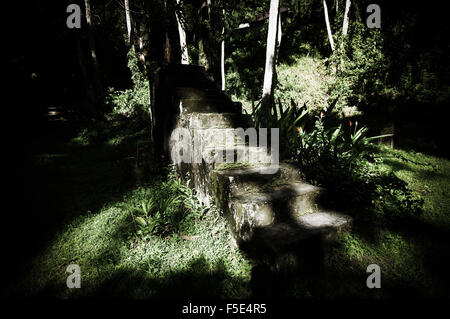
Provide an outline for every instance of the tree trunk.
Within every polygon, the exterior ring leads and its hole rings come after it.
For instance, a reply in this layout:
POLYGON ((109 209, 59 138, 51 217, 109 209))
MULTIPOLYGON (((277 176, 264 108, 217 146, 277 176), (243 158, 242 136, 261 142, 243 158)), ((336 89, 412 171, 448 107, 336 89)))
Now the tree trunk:
POLYGON ((95 110, 96 99, 95 98, 94 88, 90 77, 87 68, 83 50, 82 51, 80 40, 77 34, 76 40, 76 44, 78 59, 79 64, 83 81, 86 97, 86 102, 88 109, 84 113, 92 115, 95 110))
POLYGON ((349 20, 349 12, 351 4, 351 0, 346 0, 346 4, 344 16, 343 25, 343 35, 346 36, 348 32, 349 20))
POLYGON ((130 13, 129 0, 124 0, 125 10, 126 19, 127 35, 127 45, 130 45, 132 42, 131 36, 132 36, 131 16, 130 13))
POLYGON ((92 22, 91 17, 91 11, 90 0, 85 0, 87 26, 88 40, 89 38, 90 53, 92 62, 93 78, 96 90, 96 94, 100 101, 103 96, 103 87, 100 79, 100 75, 97 58, 96 48, 94 35, 92 22))
POLYGON ((270 109, 273 102, 273 82, 275 70, 276 65, 275 60, 277 36, 277 29, 279 14, 279 0, 271 0, 270 5, 268 30, 266 52, 266 57, 264 78, 263 87, 263 93, 261 107, 263 111, 270 117, 270 109))
POLYGON ((279 53, 280 48, 281 44, 282 34, 282 23, 280 14, 278 14, 277 34, 276 52, 276 57, 275 62, 278 63, 279 53))
POLYGON ((222 91, 225 91, 226 90, 225 69, 225 43, 224 39, 225 33, 225 10, 223 10, 224 25, 222 29, 221 49, 221 87, 222 91))
MULTIPOLYGON (((184 64, 189 64, 188 51, 186 37, 186 33, 184 28, 182 24, 181 14, 180 12, 181 8, 179 8, 180 10, 175 10, 175 13, 177 21, 180 40, 181 54, 181 63, 184 64)), ((176 0, 177 5, 179 6, 180 2, 180 0, 176 0)))
POLYGON ((323 4, 324 10, 325 19, 327 30, 329 40, 332 51, 334 51, 334 42, 332 33, 329 20, 327 4, 326 5, 326 0, 323 0, 323 4))
POLYGON ((207 6, 208 18, 210 21, 211 17, 211 0, 207 0, 207 6))
POLYGON ((201 37, 198 41, 199 59, 199 64, 204 67, 207 72, 211 71, 212 64, 210 61, 209 56, 206 52, 205 44, 206 40, 202 38, 201 37))

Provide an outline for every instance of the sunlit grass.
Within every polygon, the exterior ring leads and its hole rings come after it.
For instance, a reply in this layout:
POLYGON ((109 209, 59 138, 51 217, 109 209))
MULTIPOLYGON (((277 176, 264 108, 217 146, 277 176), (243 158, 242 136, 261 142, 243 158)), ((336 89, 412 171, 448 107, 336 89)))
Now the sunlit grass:
POLYGON ((387 157, 384 162, 385 168, 394 171, 396 175, 407 182, 409 187, 424 198, 424 213, 411 224, 399 225, 391 227, 387 224, 376 230, 373 236, 357 231, 341 237, 333 249, 328 262, 328 266, 350 274, 347 278, 337 277, 328 286, 335 285, 325 294, 332 297, 341 296, 353 296, 365 298, 375 297, 382 298, 407 296, 424 297, 442 297, 447 292, 445 277, 449 261, 449 248, 444 237, 449 234, 450 216, 450 199, 449 194, 450 172, 450 161, 440 158, 410 151, 394 150, 382 148, 383 155, 387 157), (380 266, 382 271, 382 290, 369 290, 365 285, 366 269, 369 264, 376 264, 380 266), (340 284, 336 285, 338 280, 340 284))
POLYGON ((396 175, 407 182, 409 187, 424 198, 424 213, 422 217, 427 222, 443 227, 450 227, 450 161, 445 159, 413 151, 405 151, 385 149, 386 155, 391 157, 385 159, 385 165, 395 171, 396 175))
POLYGON ((233 244, 231 235, 227 230, 225 220, 213 207, 185 229, 164 234, 137 235, 129 207, 141 202, 146 197, 156 196, 166 178, 163 171, 156 171, 139 184, 134 182, 120 164, 123 159, 136 154, 136 141, 142 134, 130 129, 128 133, 116 130, 113 136, 101 143, 92 143, 93 133, 84 131, 77 137, 65 144, 52 146, 47 152, 41 152, 35 156, 35 164, 42 182, 38 190, 41 203, 39 213, 44 221, 41 226, 42 238, 37 238, 42 244, 34 257, 26 260, 28 264, 24 275, 11 291, 11 295, 34 297, 38 296, 63 298, 80 297, 115 297, 140 298, 195 296, 217 298, 243 298, 249 296, 251 264, 233 244), (68 289, 66 285, 66 267, 75 263, 81 267, 81 289, 68 289))
MULTIPOLYGON (((51 241, 36 255, 16 291, 18 295, 68 298, 77 297, 117 297, 140 298, 177 297, 244 298, 254 295, 251 286, 254 264, 232 245, 231 234, 227 231, 225 219, 213 208, 197 221, 184 233, 173 232, 164 237, 155 235, 137 236, 127 205, 141 200, 142 194, 150 194, 158 185, 157 179, 140 187, 120 183, 121 174, 114 147, 121 147, 121 143, 108 143, 98 146, 86 145, 81 138, 50 153, 42 153, 35 159, 46 180, 45 187, 39 191, 51 204, 48 218, 56 218, 61 226, 51 236, 51 241), (73 263, 81 267, 81 289, 68 289, 66 267, 73 263)), ((392 170, 418 194, 424 198, 424 213, 409 224, 368 226, 365 230, 356 228, 353 233, 341 236, 336 244, 330 247, 325 262, 325 272, 319 277, 292 277, 292 282, 297 281, 292 292, 286 294, 296 297, 320 297, 383 298, 409 296, 422 297, 444 296, 447 290, 444 275, 448 272, 449 248, 445 240, 449 232, 449 201, 450 161, 418 153, 382 148, 385 169, 392 170), (367 265, 378 264, 382 271, 382 289, 371 290, 366 287, 367 265)))
MULTIPOLYGON (((188 292, 202 296, 241 298, 249 295, 250 264, 232 244, 231 235, 226 229, 225 220, 213 209, 194 225, 187 240, 177 233, 164 237, 150 235, 140 238, 133 235, 133 226, 131 217, 127 211, 120 207, 122 203, 118 202, 104 207, 98 212, 76 219, 57 234, 48 248, 35 259, 28 278, 24 282, 33 283, 31 293, 50 293, 60 297, 86 296, 93 295, 100 297, 104 294, 140 298, 183 295, 188 292), (66 289, 66 279, 68 275, 65 271, 67 266, 72 263, 80 266, 82 274, 82 289, 76 290, 66 289), (215 283, 214 291, 208 291, 211 282, 215 283), (130 278, 138 279, 139 283, 130 282, 130 278), (109 287, 111 291, 104 291, 105 287, 109 287), (190 283, 195 286, 186 287, 190 283)), ((134 191, 124 196, 125 200, 132 200, 134 191)))

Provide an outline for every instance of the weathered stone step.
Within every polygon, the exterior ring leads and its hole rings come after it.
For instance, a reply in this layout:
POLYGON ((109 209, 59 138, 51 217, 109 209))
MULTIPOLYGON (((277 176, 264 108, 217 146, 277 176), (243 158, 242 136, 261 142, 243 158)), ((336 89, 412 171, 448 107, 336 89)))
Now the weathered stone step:
POLYGON ((181 104, 181 108, 183 113, 235 113, 242 114, 242 104, 239 102, 234 102, 225 100, 215 99, 194 99, 184 98, 180 100, 181 104))
MULTIPOLYGON (((287 186, 293 183, 301 183, 300 171, 294 166, 286 163, 282 163, 269 165, 265 164, 250 165, 245 167, 239 167, 239 164, 235 164, 238 167, 233 167, 234 164, 226 164, 218 165, 215 170, 210 173, 210 178, 215 186, 214 192, 220 192, 220 198, 224 199, 222 206, 227 206, 231 196, 240 197, 247 195, 254 195, 260 193, 272 192, 276 189, 280 190, 281 186, 287 186), (220 166, 228 167, 228 168, 220 169, 220 166)), ((261 194, 262 197, 272 196, 270 194, 261 194)), ((316 189, 311 185, 312 189, 316 189)), ((279 195, 279 192, 274 194, 279 195)))
MULTIPOLYGON (((285 163, 273 164, 271 165, 259 163, 256 165, 245 167, 240 167, 220 169, 220 166, 216 166, 216 169, 211 174, 211 178, 221 191, 225 192, 229 195, 240 195, 240 192, 249 193, 261 192, 269 190, 275 186, 287 185, 291 182, 300 181, 300 175, 297 169, 294 167, 285 163)), ((222 166, 232 165, 224 163, 222 166)))
POLYGON ((281 250, 284 248, 293 247, 302 241, 310 237, 319 235, 328 240, 332 240, 337 233, 342 232, 350 231, 353 223, 353 218, 347 215, 331 211, 319 211, 314 213, 303 215, 296 221, 281 222, 273 224, 267 227, 258 228, 254 233, 254 239, 258 239, 265 243, 265 246, 274 250, 281 250))
POLYGON ((324 195, 324 189, 300 182, 289 182, 284 185, 268 186, 272 188, 264 192, 259 191, 261 186, 253 190, 245 190, 238 187, 229 189, 228 202, 228 211, 234 222, 234 231, 242 238, 246 238, 251 237, 252 229, 256 227, 263 227, 268 226, 278 221, 289 220, 298 220, 300 216, 311 213, 319 209, 320 197, 324 195))
POLYGON ((309 272, 317 274, 320 270, 322 266, 329 247, 329 243, 333 242, 340 233, 350 232, 353 224, 353 219, 349 216, 331 211, 319 211, 312 214, 307 214, 302 216, 296 221, 287 221, 275 223, 266 227, 259 227, 254 229, 252 236, 248 241, 239 241, 240 247, 251 257, 263 262, 270 271, 266 276, 277 273, 296 273, 300 272, 305 273, 309 272))
POLYGON ((230 98, 223 92, 217 89, 198 88, 194 87, 175 87, 175 97, 180 99, 203 100, 208 99, 212 100, 225 101, 230 101, 230 98))
POLYGON ((297 219, 297 223, 300 228, 305 230, 308 234, 313 235, 319 234, 329 236, 336 232, 346 231, 350 231, 353 223, 353 218, 347 215, 340 213, 332 211, 318 211, 311 214, 302 215, 297 219))
POLYGON ((190 129, 200 129, 223 128, 236 128, 240 127, 245 128, 253 127, 253 123, 251 115, 232 113, 193 113, 187 115, 188 125, 190 129))
POLYGON ((264 163, 271 164, 271 157, 270 152, 267 148, 257 147, 245 145, 244 141, 235 141, 234 145, 222 146, 217 146, 209 147, 205 148, 202 152, 203 156, 208 163, 214 162, 217 163, 235 163, 239 164, 246 163, 254 164, 259 163, 264 163))
POLYGON ((266 227, 259 227, 254 229, 251 240, 240 242, 241 246, 250 256, 266 263, 273 271, 278 272, 287 270, 296 272, 300 269, 305 270, 305 265, 320 267, 323 262, 323 258, 328 246, 328 243, 333 242, 340 233, 350 232, 353 224, 353 220, 350 216, 330 211, 319 211, 312 214, 303 215, 296 221, 290 221, 275 223, 266 227))
POLYGON ((171 81, 170 85, 173 87, 193 87, 211 89, 217 88, 215 84, 207 73, 206 73, 204 68, 200 66, 191 65, 173 64, 165 67, 162 73, 170 77, 171 81))
POLYGON ((299 169, 292 165, 285 163, 279 163, 277 172, 273 172, 273 169, 266 166, 246 167, 233 167, 225 169, 215 170, 213 173, 223 180, 223 182, 229 181, 230 185, 232 184, 241 185, 247 182, 262 183, 266 183, 275 179, 286 182, 297 181, 301 180, 299 169))

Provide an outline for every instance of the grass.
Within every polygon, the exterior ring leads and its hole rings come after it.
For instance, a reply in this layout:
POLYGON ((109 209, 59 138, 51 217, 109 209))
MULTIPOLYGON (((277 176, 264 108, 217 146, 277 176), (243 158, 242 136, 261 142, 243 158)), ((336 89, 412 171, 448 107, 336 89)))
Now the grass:
MULTIPOLYGON (((70 297, 103 296, 141 298, 164 297, 185 297, 189 296, 206 297, 244 297, 248 295, 248 288, 250 265, 232 245, 230 235, 226 230, 225 221, 216 213, 211 211, 201 220, 196 223, 188 236, 176 233, 166 237, 162 237, 150 235, 140 238, 132 235, 133 227, 129 214, 121 208, 119 203, 106 205, 99 211, 76 219, 59 233, 55 237, 49 246, 34 262, 26 282, 32 282, 31 278, 40 278, 31 289, 31 295, 47 294, 63 298, 70 297), (68 290, 64 283, 68 275, 64 270, 71 263, 79 264, 82 272, 82 289, 68 290)), ((126 194, 123 202, 130 201, 143 187, 126 194)))
POLYGON ((366 226, 360 229, 356 228, 354 232, 340 237, 337 244, 331 248, 331 254, 326 262, 328 282, 320 281, 319 285, 314 288, 315 296, 328 297, 384 298, 413 297, 429 298, 434 297, 448 297, 450 293, 448 286, 450 279, 448 273, 450 266, 450 251, 448 241, 450 233, 450 160, 410 151, 392 150, 383 147, 384 166, 394 172, 399 177, 407 182, 409 187, 424 198, 424 212, 420 217, 403 220, 394 224, 387 223, 368 234, 366 226), (366 269, 372 263, 379 264, 382 272, 382 289, 369 290, 365 287, 366 269))
POLYGON ((156 169, 139 184, 125 165, 129 165, 128 157, 135 155, 135 145, 143 143, 142 138, 132 130, 119 140, 117 130, 111 129, 115 134, 92 145, 85 132, 67 142, 42 146, 45 151, 34 154, 35 185, 31 186, 39 199, 33 207, 33 211, 39 212, 39 217, 31 215, 22 231, 31 238, 20 253, 22 261, 17 274, 10 274, 15 280, 4 291, 10 296, 71 298, 86 297, 112 297, 145 298, 177 297, 242 298, 249 296, 249 288, 251 264, 235 246, 223 217, 213 208, 194 220, 188 229, 163 235, 137 235, 129 208, 149 196, 156 196, 163 182, 167 180, 163 170, 156 169), (67 276, 66 269, 72 263, 81 267, 81 289, 68 289, 66 285, 67 276))
POLYGON ((402 151, 385 149, 386 154, 385 165, 395 171, 396 175, 408 183, 409 187, 425 198, 424 207, 424 213, 422 217, 423 221, 438 227, 446 228, 450 228, 450 220, 449 216, 450 212, 450 162, 445 159, 433 156, 426 155, 422 153, 413 151, 402 151))
POLYGON ((6 289, 9 296, 73 298, 84 297, 118 297, 141 298, 176 297, 242 298, 254 296, 313 298, 385 298, 408 297, 449 297, 450 248, 447 243, 450 233, 449 200, 450 161, 412 151, 382 149, 385 167, 407 182, 410 187, 424 198, 424 212, 421 216, 379 226, 356 227, 353 233, 340 236, 337 242, 329 247, 322 271, 318 274, 292 276, 283 281, 258 275, 258 265, 234 247, 224 219, 214 208, 195 221, 186 233, 172 232, 165 236, 152 235, 136 236, 131 216, 126 207, 142 199, 143 194, 154 194, 166 177, 154 171, 146 181, 139 184, 131 180, 121 161, 135 154, 135 146, 142 137, 130 131, 127 137, 121 138, 117 135, 93 145, 81 137, 68 142, 45 147, 33 157, 37 184, 29 186, 37 192, 32 211, 39 211, 39 216, 28 214, 27 221, 16 238, 28 234, 30 239, 22 246, 20 274, 8 277, 21 278, 6 289), (82 289, 66 289, 66 267, 73 263, 80 265, 82 289), (382 289, 368 289, 366 267, 373 263, 379 264, 382 272, 382 289))

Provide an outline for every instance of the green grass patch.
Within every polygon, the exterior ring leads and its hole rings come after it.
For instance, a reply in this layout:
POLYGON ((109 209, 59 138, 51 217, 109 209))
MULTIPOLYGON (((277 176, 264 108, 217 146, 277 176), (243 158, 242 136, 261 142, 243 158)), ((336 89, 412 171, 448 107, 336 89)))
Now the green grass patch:
POLYGON ((415 297, 429 298, 438 297, 449 297, 449 280, 448 271, 450 264, 450 248, 448 242, 450 231, 450 199, 449 195, 450 175, 450 161, 440 158, 411 151, 393 150, 382 148, 382 155, 385 159, 383 165, 386 169, 391 170, 400 178, 404 180, 413 191, 424 198, 424 213, 418 216, 400 220, 393 224, 389 222, 379 225, 370 233, 366 230, 372 226, 357 228, 352 234, 342 235, 332 249, 326 264, 328 281, 319 280, 319 284, 310 289, 314 291, 313 296, 327 297, 382 298, 415 297), (370 290, 365 286, 366 269, 369 264, 379 264, 382 272, 382 288, 370 290))
MULTIPOLYGON (((449 297, 450 248, 447 242, 450 234, 449 201, 450 161, 410 151, 380 149, 384 168, 406 182, 411 191, 424 198, 424 214, 407 216, 374 224, 356 225, 353 233, 340 236, 337 242, 329 247, 320 275, 293 274, 283 282, 290 284, 272 289, 271 279, 263 276, 255 280, 255 270, 258 266, 235 247, 223 216, 214 208, 198 214, 182 215, 180 227, 166 229, 167 224, 161 224, 164 231, 139 232, 132 216, 137 216, 134 210, 152 198, 158 201, 169 198, 186 189, 178 185, 175 190, 170 187, 176 183, 161 171, 144 178, 138 183, 127 175, 128 158, 135 156, 137 145, 144 145, 143 137, 131 130, 126 134, 110 129, 110 136, 97 135, 102 143, 93 144, 90 138, 79 138, 67 144, 55 146, 35 155, 36 179, 41 182, 35 186, 39 200, 33 207, 33 211, 39 211, 39 218, 27 220, 25 231, 33 233, 41 244, 23 262, 23 270, 19 283, 7 292, 13 296, 71 298, 86 297, 168 298, 177 297, 246 298, 259 294, 254 284, 269 288, 271 295, 302 298, 366 298, 427 297, 449 297), (382 269, 382 289, 370 289, 366 288, 367 266, 374 263, 382 269), (81 289, 68 289, 66 267, 77 263, 81 269, 81 289)), ((188 193, 183 199, 182 212, 198 206, 194 200, 187 207, 184 201, 195 197, 188 193)), ((143 209, 150 219, 162 205, 153 209, 143 209)))
MULTIPOLYGON (((251 264, 235 246, 224 219, 215 209, 192 211, 200 208, 193 195, 172 176, 167 176, 166 169, 150 161, 151 156, 145 151, 150 148, 147 132, 117 122, 84 130, 68 143, 50 144, 44 147, 45 151, 34 155, 36 201, 32 207, 35 217, 28 219, 24 231, 36 240, 27 247, 23 247, 23 267, 14 274, 15 281, 7 293, 13 296, 62 298, 107 297, 146 298, 175 297, 242 298, 249 297, 251 291, 249 287, 251 264), (161 220, 159 229, 140 233, 135 224, 136 209, 151 199, 159 202, 181 195, 181 203, 163 217, 178 217, 171 220, 161 220), (81 289, 68 289, 66 285, 66 269, 72 263, 81 267, 81 289), (139 169, 150 167, 139 180, 134 176, 137 163, 139 169)), ((156 205, 162 215, 169 209, 163 205, 156 205)), ((149 221, 157 212, 148 210, 149 221)))
POLYGON ((111 205, 107 205, 97 212, 76 219, 55 236, 48 248, 35 259, 28 277, 23 280, 30 295, 49 295, 63 298, 92 296, 101 297, 113 296, 118 297, 143 298, 184 296, 241 298, 249 296, 250 264, 232 244, 231 234, 226 230, 225 221, 215 210, 211 210, 194 224, 188 235, 181 233, 174 233, 165 237, 150 234, 142 237, 132 235, 134 230, 131 216, 128 211, 123 209, 121 204, 132 201, 148 188, 142 187, 125 195, 123 200, 111 205), (68 264, 79 264, 82 274, 81 289, 66 289, 66 279, 68 275, 65 271, 68 264))

